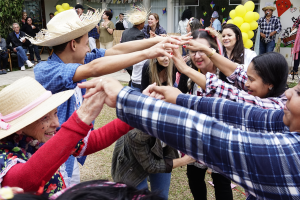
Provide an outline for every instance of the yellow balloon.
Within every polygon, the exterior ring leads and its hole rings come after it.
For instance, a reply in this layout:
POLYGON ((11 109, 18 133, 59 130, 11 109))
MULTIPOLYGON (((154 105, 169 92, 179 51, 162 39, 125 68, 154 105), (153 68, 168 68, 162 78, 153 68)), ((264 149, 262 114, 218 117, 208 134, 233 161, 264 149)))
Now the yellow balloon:
POLYGON ((246 9, 246 11, 253 11, 255 7, 255 3, 254 5, 253 1, 249 1, 245 3, 244 6, 246 9))
POLYGON ((260 17, 259 13, 255 12, 253 12, 254 16, 254 21, 257 21, 260 17))
POLYGON ((236 16, 238 17, 233 18, 235 19, 233 20, 235 25, 239 27, 243 24, 244 21, 242 17, 236 16))
POLYGON ((57 12, 59 9, 62 9, 62 6, 61 5, 57 5, 56 8, 57 12))
POLYGON ((61 12, 66 11, 62 8, 59 8, 58 12, 60 13, 61 12))
POLYGON ((53 14, 56 15, 60 12, 57 11, 53 14))
POLYGON ((227 21, 227 24, 234 24, 234 21, 231 19, 227 21))
POLYGON ((243 32, 248 33, 246 32, 250 31, 250 24, 248 23, 244 23, 240 26, 240 30, 243 32))
POLYGON ((248 40, 248 34, 244 32, 242 32, 242 38, 244 42, 248 40))
POLYGON ((229 14, 229 16, 232 18, 230 19, 234 19, 236 16, 235 10, 231 10, 229 14))
POLYGON ((64 3, 63 2, 62 7, 64 10, 68 10, 70 6, 69 5, 68 3, 64 3))
POLYGON ((254 32, 252 30, 248 31, 247 35, 248 33, 248 38, 251 39, 254 37, 254 32))
POLYGON ((249 23, 250 25, 250 30, 254 30, 257 29, 258 25, 259 24, 255 21, 253 21, 249 23))
POLYGON ((235 12, 236 16, 243 17, 244 17, 246 13, 246 9, 243 5, 239 5, 235 8, 235 12))
POLYGON ((249 39, 244 43, 244 47, 249 49, 253 46, 253 42, 249 39))
POLYGON ((252 11, 248 11, 244 17, 244 21, 249 23, 253 21, 254 21, 254 13, 252 11))

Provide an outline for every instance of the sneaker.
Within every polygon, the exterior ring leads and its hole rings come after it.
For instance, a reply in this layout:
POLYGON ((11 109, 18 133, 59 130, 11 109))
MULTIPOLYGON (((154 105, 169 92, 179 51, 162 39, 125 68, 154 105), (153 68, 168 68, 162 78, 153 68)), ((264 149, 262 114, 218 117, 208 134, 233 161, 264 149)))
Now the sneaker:
POLYGON ((39 63, 43 61, 39 60, 37 62, 39 63))
POLYGON ((292 75, 298 75, 298 72, 293 70, 289 73, 292 75))
POLYGON ((2 70, 0 70, 0 75, 3 74, 2 70))
POLYGON ((7 74, 7 72, 4 68, 2 71, 2 74, 7 74))
POLYGON ((21 71, 25 71, 25 66, 22 66, 21 69, 21 71))
POLYGON ((28 66, 30 68, 34 66, 34 64, 28 60, 27 59, 26 63, 28 66))

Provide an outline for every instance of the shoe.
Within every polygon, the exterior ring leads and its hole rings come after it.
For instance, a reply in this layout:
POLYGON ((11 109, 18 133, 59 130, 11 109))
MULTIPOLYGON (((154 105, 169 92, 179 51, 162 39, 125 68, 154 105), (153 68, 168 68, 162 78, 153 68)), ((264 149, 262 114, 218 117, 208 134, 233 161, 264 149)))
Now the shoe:
POLYGON ((0 70, 0 75, 3 74, 2 70, 0 70))
POLYGON ((43 61, 39 60, 37 62, 39 63, 43 61))
POLYGON ((293 70, 289 73, 292 75, 298 75, 298 72, 297 72, 293 70))
POLYGON ((26 63, 28 66, 30 68, 34 66, 34 64, 28 60, 27 59, 26 63))
POLYGON ((4 68, 2 71, 2 74, 7 74, 7 72, 4 68))
POLYGON ((25 66, 22 66, 21 69, 21 71, 25 71, 25 66))

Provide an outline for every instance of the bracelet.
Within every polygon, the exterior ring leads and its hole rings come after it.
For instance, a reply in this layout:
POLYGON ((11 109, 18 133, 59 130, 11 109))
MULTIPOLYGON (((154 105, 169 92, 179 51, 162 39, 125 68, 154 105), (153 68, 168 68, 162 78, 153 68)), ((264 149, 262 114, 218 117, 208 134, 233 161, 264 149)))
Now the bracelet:
POLYGON ((211 54, 207 55, 208 58, 211 58, 216 52, 217 51, 213 48, 210 49, 212 50, 211 54))
POLYGON ((106 27, 107 30, 109 27, 106 27))

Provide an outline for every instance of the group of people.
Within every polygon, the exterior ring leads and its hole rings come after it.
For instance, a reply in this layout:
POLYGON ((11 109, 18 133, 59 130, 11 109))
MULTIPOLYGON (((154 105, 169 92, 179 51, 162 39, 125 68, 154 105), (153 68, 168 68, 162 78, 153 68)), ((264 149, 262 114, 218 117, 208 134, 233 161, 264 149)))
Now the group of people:
POLYGON ((216 199, 233 199, 231 181, 238 183, 247 191, 248 199, 295 199, 300 196, 300 179, 298 171, 299 159, 299 124, 300 112, 298 104, 300 88, 300 84, 287 90, 288 65, 283 55, 273 52, 258 55, 243 46, 242 34, 237 26, 230 24, 223 26, 221 33, 213 28, 203 29, 197 19, 190 17, 182 18, 182 23, 188 19, 186 35, 166 37, 159 25, 157 16, 138 6, 124 15, 133 26, 123 32, 121 43, 108 49, 89 49, 90 30, 98 27, 109 32, 111 16, 107 10, 103 13, 98 10, 85 14, 80 12, 83 8, 64 11, 50 20, 42 34, 38 34, 36 38, 25 36, 21 45, 28 42, 36 46, 52 46, 54 52, 47 61, 38 63, 34 69, 35 79, 27 77, 20 79, 0 91, 0 183, 2 188, 16 194, 10 199, 84 199, 99 198, 118 199, 122 197, 130 199, 168 199, 172 169, 187 165, 187 176, 190 189, 194 199, 206 199, 207 193, 204 179, 207 169, 211 167, 216 199), (81 183, 78 162, 83 164, 86 156, 109 146, 115 142, 112 160, 111 172, 114 183, 102 180, 81 183), (104 104, 116 108, 118 118, 98 129, 93 129, 93 122, 102 110, 104 104), (115 79, 100 76, 132 67, 131 81, 128 87, 124 87, 115 79), (186 51, 185 56, 180 50, 181 46, 186 51), (151 192, 147 191, 150 180, 151 192), (85 80, 91 77, 98 77, 89 81, 85 80), (102 17, 105 21, 98 25, 102 17), (149 24, 145 25, 147 19, 149 24))

